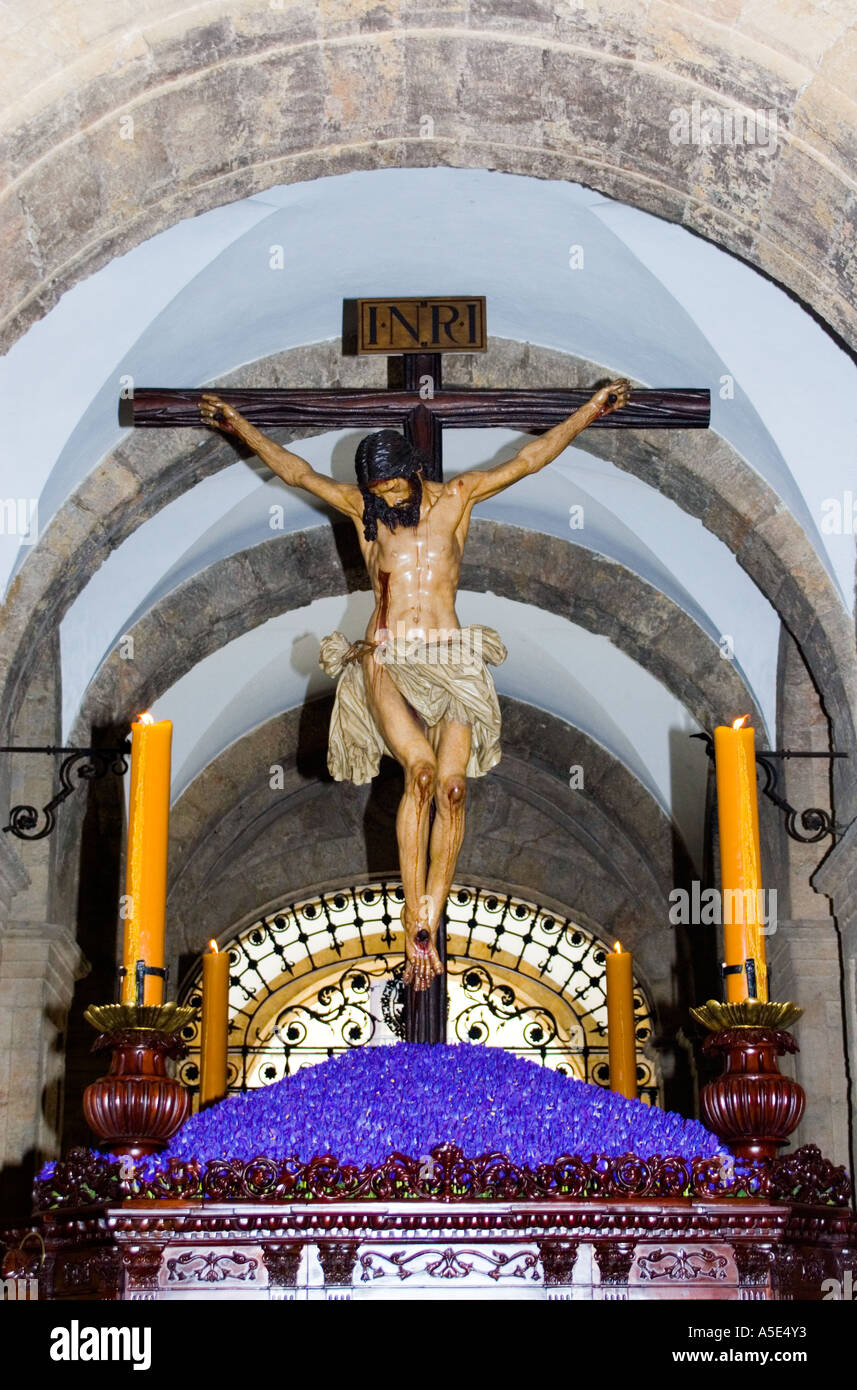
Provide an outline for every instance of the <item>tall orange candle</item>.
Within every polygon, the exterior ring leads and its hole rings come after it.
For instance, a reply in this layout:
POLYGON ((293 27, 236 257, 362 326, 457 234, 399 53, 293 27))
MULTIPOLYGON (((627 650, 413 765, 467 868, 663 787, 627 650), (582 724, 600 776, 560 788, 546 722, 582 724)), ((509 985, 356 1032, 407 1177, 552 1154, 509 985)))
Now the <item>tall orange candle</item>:
MULTIPOLYGON (((132 724, 131 776, 126 877, 124 949, 121 997, 123 1003, 136 1003, 136 963, 141 959, 148 967, 163 970, 165 958, 165 930, 172 724, 169 720, 156 722, 146 713, 132 724)), ((145 975, 142 1003, 149 1005, 162 1004, 164 996, 164 979, 158 975, 145 975)))
POLYGON ((229 954, 220 951, 213 939, 209 944, 209 951, 203 955, 202 1014, 201 1027, 201 1067, 200 1100, 201 1106, 220 1099, 226 1094, 227 1086, 228 1002, 229 984, 229 954))
POLYGON ((731 1003, 753 998, 768 1001, 768 990, 765 945, 763 933, 763 899, 756 782, 755 730, 747 725, 745 716, 730 727, 720 726, 715 729, 714 738, 720 853, 726 1001, 731 1003), (755 989, 745 967, 748 960, 753 962, 755 989))
POLYGON ((606 956, 606 989, 607 999, 610 1090, 631 1099, 637 1099, 636 1058, 636 1044, 634 1016, 632 954, 623 950, 618 940, 613 951, 606 956))

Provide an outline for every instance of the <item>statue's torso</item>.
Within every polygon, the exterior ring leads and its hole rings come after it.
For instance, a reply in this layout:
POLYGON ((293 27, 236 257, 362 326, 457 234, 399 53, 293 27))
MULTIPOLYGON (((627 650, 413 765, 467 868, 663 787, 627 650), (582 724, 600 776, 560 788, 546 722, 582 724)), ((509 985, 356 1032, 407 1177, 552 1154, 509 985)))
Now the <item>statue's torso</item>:
POLYGON ((367 541, 362 536, 362 526, 358 529, 363 553, 375 594, 376 606, 365 635, 373 641, 381 628, 397 633, 401 623, 405 631, 418 632, 428 638, 431 630, 459 628, 455 605, 463 548, 469 522, 469 503, 454 481, 449 484, 425 483, 419 522, 415 527, 399 526, 394 532, 380 522, 376 541, 367 541))

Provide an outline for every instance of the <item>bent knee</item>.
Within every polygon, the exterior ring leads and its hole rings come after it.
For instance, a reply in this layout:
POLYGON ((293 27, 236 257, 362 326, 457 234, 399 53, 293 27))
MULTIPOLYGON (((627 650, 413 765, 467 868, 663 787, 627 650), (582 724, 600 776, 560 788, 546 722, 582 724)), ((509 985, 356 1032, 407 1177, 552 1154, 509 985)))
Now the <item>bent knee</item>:
POLYGON ((460 774, 455 774, 444 778, 441 783, 437 795, 438 801, 446 804, 454 809, 461 806, 465 799, 466 793, 466 778, 460 774))
POLYGON ((408 780, 422 799, 432 795, 435 788, 437 769, 435 763, 423 758, 408 768, 407 773, 408 780))

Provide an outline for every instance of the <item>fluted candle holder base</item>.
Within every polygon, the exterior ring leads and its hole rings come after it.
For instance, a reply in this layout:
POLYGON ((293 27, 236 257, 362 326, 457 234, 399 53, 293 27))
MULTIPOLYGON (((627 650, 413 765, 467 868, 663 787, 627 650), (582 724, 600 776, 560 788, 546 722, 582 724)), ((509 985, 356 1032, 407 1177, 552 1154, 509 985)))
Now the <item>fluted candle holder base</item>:
POLYGON ((797 1041, 783 1026, 796 1021, 803 1011, 796 1004, 751 1000, 727 1005, 713 1000, 690 1013, 710 1031, 703 1044, 703 1052, 724 1057, 724 1073, 705 1085, 699 1095, 703 1122, 725 1142, 735 1157, 751 1160, 773 1159, 799 1124, 805 1108, 806 1094, 797 1082, 779 1071, 778 1057, 799 1051, 797 1041))
POLYGON ((152 1006, 120 1005, 93 1006, 83 1015, 99 1032, 92 1049, 112 1052, 109 1072, 87 1087, 82 1100, 85 1120, 101 1144, 113 1154, 138 1158, 162 1149, 191 1113, 191 1097, 182 1084, 166 1072, 166 1059, 185 1056, 187 1048, 177 1034, 193 1019, 196 1010, 171 1004, 152 1006))

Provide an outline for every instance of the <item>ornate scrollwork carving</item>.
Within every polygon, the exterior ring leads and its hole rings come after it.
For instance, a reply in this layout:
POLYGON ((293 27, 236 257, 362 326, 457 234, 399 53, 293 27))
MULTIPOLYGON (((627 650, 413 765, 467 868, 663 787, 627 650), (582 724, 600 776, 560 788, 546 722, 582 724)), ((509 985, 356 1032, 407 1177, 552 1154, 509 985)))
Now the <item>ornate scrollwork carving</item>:
POLYGON ((253 1281, 261 1267, 260 1258, 250 1256, 239 1250, 224 1251, 210 1250, 189 1250, 166 1260, 165 1267, 168 1282, 186 1283, 190 1282, 211 1284, 234 1280, 244 1282, 253 1281))
POLYGON ((609 1198, 750 1197, 806 1205, 848 1208, 852 1188, 846 1171, 827 1162, 815 1146, 805 1146, 784 1158, 756 1161, 709 1159, 689 1161, 676 1157, 641 1159, 633 1155, 586 1159, 568 1154, 534 1169, 513 1163, 507 1155, 496 1152, 468 1158, 456 1144, 442 1144, 432 1149, 431 1162, 395 1153, 376 1166, 359 1167, 341 1163, 333 1154, 318 1156, 308 1163, 259 1157, 249 1161, 214 1159, 204 1164, 174 1160, 147 1180, 137 1172, 120 1183, 119 1163, 85 1150, 74 1150, 35 1186, 38 1210, 116 1203, 120 1196, 169 1200, 328 1202, 361 1200, 526 1201, 572 1201, 609 1198))
POLYGON ((760 1300, 765 1297, 774 1257, 773 1247, 742 1242, 736 1242, 732 1249, 739 1277, 739 1298, 744 1301, 760 1300))
POLYGON ((388 1252, 374 1249, 360 1256, 360 1280, 365 1282, 393 1274, 403 1281, 417 1275, 446 1280, 466 1278, 475 1273, 484 1275, 496 1282, 511 1278, 538 1280, 538 1256, 531 1250, 517 1250, 506 1253, 485 1248, 461 1248, 431 1246, 423 1249, 388 1252))
POLYGON ((728 1261, 725 1256, 705 1247, 681 1247, 674 1249, 658 1249, 639 1255, 637 1262, 637 1277, 642 1282, 664 1280, 672 1282, 706 1280, 721 1282, 728 1278, 728 1261))
POLYGON ((46 1166, 45 1175, 37 1177, 34 1188, 34 1206, 36 1211, 67 1208, 79 1208, 116 1202, 119 1197, 119 1162, 85 1148, 72 1148, 65 1158, 46 1166))

